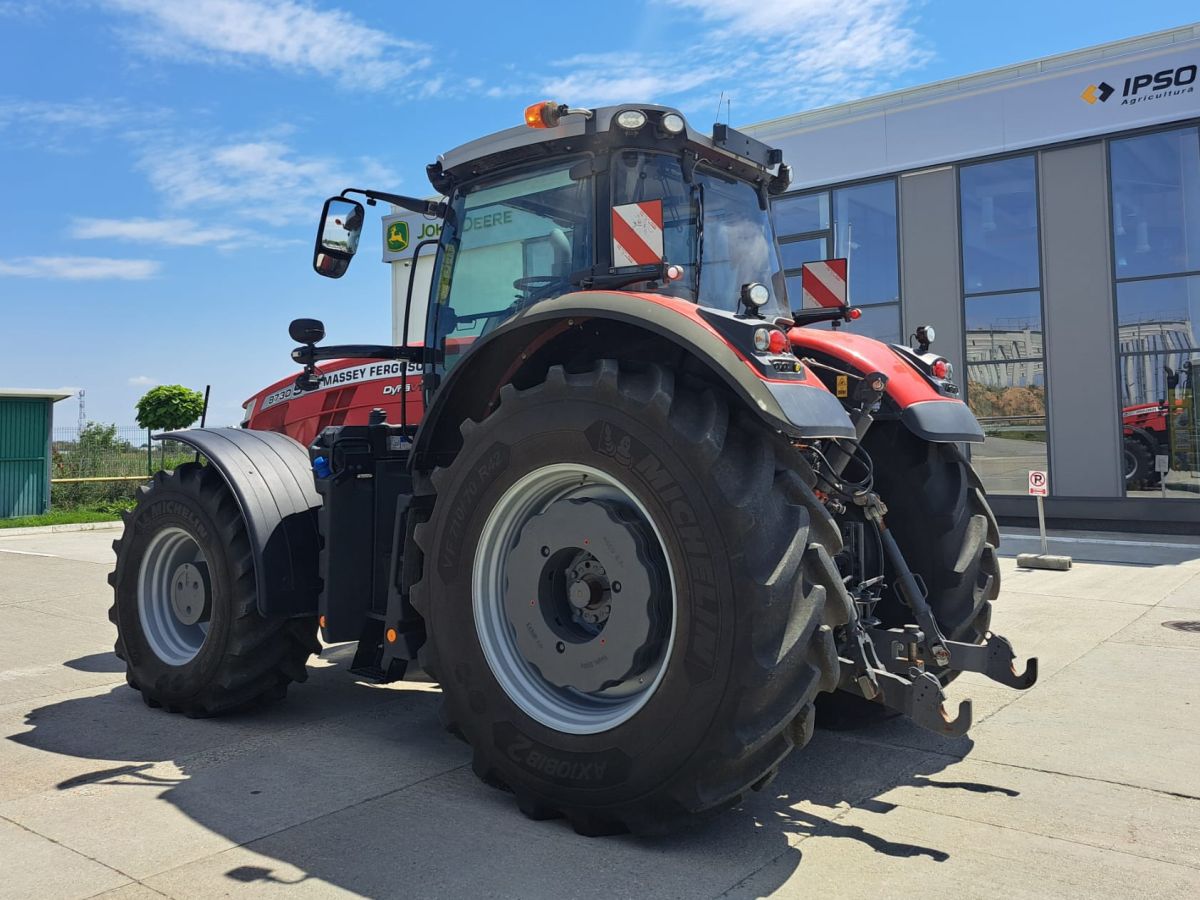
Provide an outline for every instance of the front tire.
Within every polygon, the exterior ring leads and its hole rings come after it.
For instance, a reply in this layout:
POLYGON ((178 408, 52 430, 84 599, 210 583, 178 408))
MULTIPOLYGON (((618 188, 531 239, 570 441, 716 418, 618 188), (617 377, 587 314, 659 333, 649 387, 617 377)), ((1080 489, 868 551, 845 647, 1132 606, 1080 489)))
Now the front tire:
POLYGON ((118 629, 115 654, 126 662, 128 684, 141 692, 146 704, 197 717, 215 715, 283 697, 290 682, 305 681, 307 656, 320 650, 314 618, 265 618, 258 614, 255 574, 247 530, 235 499, 220 475, 212 467, 190 462, 173 471, 156 473, 151 485, 140 487, 136 505, 126 518, 124 535, 113 544, 118 564, 109 577, 115 598, 108 617, 118 629))
POLYGON ((566 815, 579 833, 660 832, 695 814, 732 805, 749 788, 767 782, 780 762, 810 731, 813 698, 836 684, 838 669, 831 628, 845 622, 848 601, 831 559, 837 532, 806 482, 811 476, 796 453, 755 420, 736 418, 718 393, 676 388, 671 371, 652 365, 634 371, 605 360, 585 374, 551 368, 543 383, 522 391, 503 388, 499 407, 482 422, 463 424, 463 447, 451 465, 432 474, 437 493, 431 519, 415 533, 426 563, 412 598, 430 630, 422 661, 442 682, 446 723, 473 746, 475 771, 484 781, 514 791, 521 810, 535 819, 566 815), (611 591, 613 571, 624 572, 625 591, 611 591), (579 620, 563 598, 595 618, 579 620), (604 576, 580 574, 594 562, 604 576))

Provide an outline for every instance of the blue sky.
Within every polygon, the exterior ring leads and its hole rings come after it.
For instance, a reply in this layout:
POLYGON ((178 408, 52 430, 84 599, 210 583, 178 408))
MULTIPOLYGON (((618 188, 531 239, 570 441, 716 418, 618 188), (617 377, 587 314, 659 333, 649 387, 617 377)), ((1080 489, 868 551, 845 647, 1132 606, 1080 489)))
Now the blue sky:
MULTIPOLYGON (((310 269, 311 239, 323 197, 353 185, 426 195, 425 165, 450 146, 519 122, 524 105, 548 97, 578 105, 639 100, 679 105, 695 123, 709 124, 724 90, 736 125, 1190 23, 1195 2, 1119 3, 945 0, 616 0, 605 3, 418 3, 279 0, 0 0, 0 180, 6 212, 0 219, 0 387, 86 387, 88 418, 130 425, 135 401, 153 383, 213 384, 210 423, 235 424, 244 398, 291 371, 286 324, 297 315, 323 318, 331 342, 387 341, 390 333, 389 275, 370 242, 341 281, 321 280, 310 269)), ((71 399, 57 406, 56 422, 74 424, 77 404, 71 399)))

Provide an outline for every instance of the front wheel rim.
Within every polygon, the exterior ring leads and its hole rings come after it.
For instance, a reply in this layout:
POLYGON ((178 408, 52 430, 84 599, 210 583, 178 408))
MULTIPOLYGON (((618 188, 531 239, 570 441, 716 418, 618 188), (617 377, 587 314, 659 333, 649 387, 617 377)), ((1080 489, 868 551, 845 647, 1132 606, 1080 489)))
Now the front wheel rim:
POLYGON ((181 528, 171 527, 159 531, 151 538, 142 560, 137 581, 138 611, 143 634, 152 651, 165 663, 172 666, 183 666, 196 657, 207 638, 211 618, 212 592, 207 573, 207 562, 203 552, 193 537, 181 528))
MULTIPOLYGON (((480 535, 472 572, 472 603, 477 636, 493 676, 510 699, 529 717, 558 732, 589 735, 611 729, 630 719, 649 702, 666 673, 676 637, 675 581, 661 532, 643 504, 618 478, 586 465, 554 464, 531 471, 507 489, 491 510, 480 535), (558 503, 589 502, 592 507, 602 505, 644 531, 648 541, 658 577, 647 601, 654 614, 656 639, 619 682, 594 691, 553 683, 527 658, 517 637, 506 599, 511 580, 521 573, 509 572, 509 564, 528 525, 558 503)), ((548 563, 562 554, 548 553, 548 563)))

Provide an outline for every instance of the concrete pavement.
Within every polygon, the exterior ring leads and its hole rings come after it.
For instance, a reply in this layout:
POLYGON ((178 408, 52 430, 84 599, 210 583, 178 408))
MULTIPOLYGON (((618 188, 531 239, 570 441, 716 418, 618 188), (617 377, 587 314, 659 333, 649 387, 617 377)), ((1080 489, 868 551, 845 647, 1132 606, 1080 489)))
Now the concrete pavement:
POLYGON ((973 696, 977 722, 969 737, 949 742, 896 719, 856 732, 819 733, 806 750, 793 756, 767 790, 701 828, 660 840, 578 838, 563 822, 529 822, 509 798, 474 779, 466 749, 437 724, 438 689, 428 684, 365 685, 348 675, 349 648, 331 647, 281 706, 224 719, 192 720, 146 708, 125 684, 107 617, 112 530, 0 537, 0 612, 6 619, 0 659, 0 897, 418 896, 423 897, 894 897, 919 893, 950 897, 1194 897, 1200 885, 1200 633, 1164 627, 1169 622, 1200 620, 1200 547, 1195 539, 1073 535, 1050 549, 1076 557, 1072 572, 1016 571, 1011 556, 1037 546, 1027 532, 1012 532, 1003 547, 1004 587, 993 624, 1023 655, 1041 656, 1041 682, 1022 695, 968 674, 952 687, 952 699, 973 696))

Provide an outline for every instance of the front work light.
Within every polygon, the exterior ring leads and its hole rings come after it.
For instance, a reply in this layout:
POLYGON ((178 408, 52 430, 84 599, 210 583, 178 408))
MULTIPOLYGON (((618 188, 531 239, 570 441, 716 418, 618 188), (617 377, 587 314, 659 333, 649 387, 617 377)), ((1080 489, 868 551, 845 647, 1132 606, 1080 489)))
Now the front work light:
POLYGON ((661 118, 660 125, 664 132, 673 135, 678 135, 684 130, 685 124, 684 119, 679 115, 675 113, 667 113, 661 118))
POLYGON ((616 122, 618 126, 627 131, 635 131, 644 126, 647 120, 646 114, 640 110, 625 110, 618 113, 616 117, 616 122))

